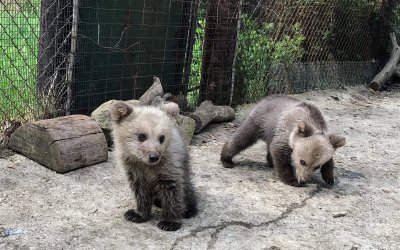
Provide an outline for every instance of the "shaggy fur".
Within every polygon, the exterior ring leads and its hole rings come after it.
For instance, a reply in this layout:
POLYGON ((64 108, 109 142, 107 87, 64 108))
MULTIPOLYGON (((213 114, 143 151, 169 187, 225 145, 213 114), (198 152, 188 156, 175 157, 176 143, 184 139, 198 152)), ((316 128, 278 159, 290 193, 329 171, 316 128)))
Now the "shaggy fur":
POLYGON ((221 160, 224 167, 231 168, 234 166, 232 158, 243 150, 249 147, 260 139, 266 142, 267 146, 267 159, 269 166, 275 167, 281 181, 289 185, 296 186, 302 186, 313 174, 317 169, 321 168, 321 174, 326 183, 333 186, 334 182, 333 172, 334 164, 332 157, 336 149, 345 145, 345 137, 328 132, 327 124, 320 110, 315 106, 311 104, 303 102, 291 97, 282 95, 274 95, 266 98, 259 102, 253 109, 243 123, 238 129, 231 140, 223 146, 221 154, 221 160))
POLYGON ((197 212, 196 196, 190 179, 191 175, 188 152, 184 142, 170 117, 163 111, 154 107, 133 107, 124 102, 116 102, 110 110, 113 122, 113 133, 117 158, 119 164, 124 167, 131 187, 136 196, 137 210, 130 209, 125 214, 125 219, 138 223, 148 221, 151 216, 151 210, 153 203, 162 209, 161 221, 157 224, 161 230, 172 231, 178 230, 181 226, 181 217, 188 218, 194 216, 197 212))

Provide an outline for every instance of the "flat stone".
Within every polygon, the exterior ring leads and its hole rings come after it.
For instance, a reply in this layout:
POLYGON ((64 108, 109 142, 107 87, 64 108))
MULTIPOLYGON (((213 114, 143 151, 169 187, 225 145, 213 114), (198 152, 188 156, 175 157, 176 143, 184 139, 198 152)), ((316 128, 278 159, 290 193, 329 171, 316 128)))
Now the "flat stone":
MULTIPOLYGON (((109 111, 114 102, 118 101, 116 100, 110 100, 102 104, 95 110, 91 113, 91 117, 95 119, 99 125, 103 132, 106 138, 108 146, 110 146, 113 144, 112 135, 111 136, 112 129, 111 116, 109 111)), ((140 101, 136 100, 127 100, 129 101, 124 101, 134 106, 136 106, 141 105, 140 101)))

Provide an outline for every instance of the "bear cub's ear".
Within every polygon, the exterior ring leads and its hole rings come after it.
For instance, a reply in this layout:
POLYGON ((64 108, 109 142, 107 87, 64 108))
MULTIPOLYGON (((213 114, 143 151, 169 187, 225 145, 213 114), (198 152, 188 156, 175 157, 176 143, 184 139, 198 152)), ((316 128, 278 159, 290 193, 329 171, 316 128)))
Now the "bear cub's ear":
POLYGON ((131 114, 133 110, 132 106, 122 101, 118 101, 114 103, 113 103, 112 107, 111 105, 110 112, 112 121, 116 122, 120 122, 121 121, 130 114, 131 114))
POLYGON ((314 132, 314 128, 304 121, 299 121, 294 128, 289 137, 289 145, 293 150, 294 146, 295 140, 299 138, 303 138, 312 136, 314 132))
POLYGON ((163 103, 159 106, 159 110, 160 109, 166 113, 171 117, 176 119, 179 115, 180 111, 179 105, 173 102, 166 102, 168 103, 163 103))
POLYGON ((312 135, 313 135, 314 131, 313 127, 311 126, 307 123, 303 121, 300 121, 297 125, 297 129, 296 133, 298 137, 308 137, 312 135))
POLYGON ((346 143, 346 138, 343 136, 336 134, 333 133, 328 135, 329 140, 332 145, 334 149, 344 146, 346 143))

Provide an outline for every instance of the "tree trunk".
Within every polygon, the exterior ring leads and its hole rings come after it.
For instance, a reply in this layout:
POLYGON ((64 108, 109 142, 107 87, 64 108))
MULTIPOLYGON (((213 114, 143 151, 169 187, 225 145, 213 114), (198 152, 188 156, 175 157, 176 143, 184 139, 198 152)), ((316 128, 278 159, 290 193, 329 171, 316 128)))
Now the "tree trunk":
POLYGON ((72 24, 67 22, 71 16, 72 10, 72 1, 62 0, 58 1, 56 5, 53 0, 41 0, 40 34, 39 40, 38 63, 37 65, 38 69, 37 94, 45 112, 42 117, 47 118, 53 116, 50 112, 52 110, 65 110, 65 105, 63 101, 65 98, 66 87, 65 80, 68 59, 67 55, 71 52, 71 39, 64 37, 71 32, 72 24))
POLYGON ((200 101, 211 100, 217 104, 229 104, 229 90, 231 86, 232 70, 235 52, 236 37, 237 33, 236 32, 238 17, 239 0, 207 0, 207 6, 208 4, 206 19, 205 35, 203 47, 204 52, 203 56, 202 73, 200 88, 200 101))

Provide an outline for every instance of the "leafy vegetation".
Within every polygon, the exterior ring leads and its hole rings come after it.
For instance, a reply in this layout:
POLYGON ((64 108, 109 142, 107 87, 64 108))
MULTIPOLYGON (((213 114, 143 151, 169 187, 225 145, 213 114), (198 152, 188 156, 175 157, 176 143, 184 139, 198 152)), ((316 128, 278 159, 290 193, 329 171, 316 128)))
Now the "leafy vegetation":
MULTIPOLYGON (((268 77, 269 69, 273 63, 279 63, 288 65, 300 59, 304 52, 300 44, 305 40, 300 27, 297 23, 291 27, 291 35, 284 34, 278 39, 274 40, 271 35, 275 25, 271 23, 258 23, 244 14, 241 19, 242 21, 242 28, 238 39, 239 43, 237 52, 236 65, 236 80, 235 99, 237 104, 246 101, 255 101, 266 95, 270 87, 268 77)), ((196 40, 193 50, 193 56, 189 89, 199 86, 201 78, 201 68, 203 51, 202 46, 204 39, 205 18, 200 18, 198 22, 199 24, 196 30, 196 40)), ((196 104, 199 93, 198 89, 188 94, 189 103, 196 104)))
POLYGON ((187 94, 188 102, 191 107, 196 107, 199 96, 199 87, 201 79, 201 71, 202 65, 203 49, 202 47, 204 39, 205 17, 199 19, 195 34, 195 42, 193 46, 192 62, 191 67, 191 71, 189 83, 189 89, 193 90, 187 94))
POLYGON ((236 71, 237 69, 237 84, 238 88, 235 90, 235 94, 237 102, 251 101, 256 101, 270 92, 272 86, 268 78, 270 68, 272 64, 281 64, 287 66, 300 59, 304 52, 301 45, 304 40, 304 36, 302 35, 300 26, 296 24, 291 27, 291 35, 284 34, 279 38, 275 40, 272 37, 272 32, 274 28, 274 23, 259 23, 245 15, 242 18, 242 29, 239 36, 239 44, 237 54, 236 71))
POLYGON ((40 0, 31 0, 29 1, 21 1, 11 2, 7 5, 4 3, 0 5, 0 52, 2 56, 0 63, 0 121, 11 119, 19 119, 23 118, 30 119, 26 116, 32 115, 32 108, 35 107, 36 101, 35 95, 37 74, 37 60, 39 29, 39 24, 40 0))

